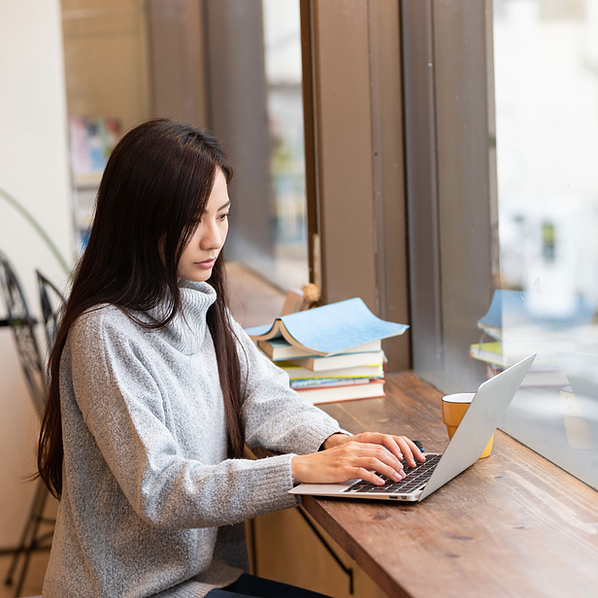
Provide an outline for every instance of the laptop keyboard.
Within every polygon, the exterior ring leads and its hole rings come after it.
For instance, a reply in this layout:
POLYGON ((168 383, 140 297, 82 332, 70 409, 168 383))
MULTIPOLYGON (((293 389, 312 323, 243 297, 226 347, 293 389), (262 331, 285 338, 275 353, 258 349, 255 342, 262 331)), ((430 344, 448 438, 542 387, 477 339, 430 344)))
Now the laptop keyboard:
POLYGON ((353 494, 374 493, 408 493, 419 489, 424 486, 429 479, 442 455, 440 454, 426 455, 426 462, 417 462, 416 466, 412 468, 407 466, 404 460, 403 465, 406 476, 402 481, 397 482, 384 476, 380 476, 386 483, 380 486, 361 480, 346 488, 343 492, 353 494))

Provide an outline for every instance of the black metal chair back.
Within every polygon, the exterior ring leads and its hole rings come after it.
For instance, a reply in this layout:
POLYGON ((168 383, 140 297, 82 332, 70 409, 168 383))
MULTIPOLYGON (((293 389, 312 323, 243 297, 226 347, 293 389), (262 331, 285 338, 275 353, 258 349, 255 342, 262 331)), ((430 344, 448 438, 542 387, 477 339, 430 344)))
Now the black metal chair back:
MULTIPOLYGON (((35 408, 40 418, 42 418, 46 399, 46 380, 40 352, 34 331, 35 321, 30 312, 21 285, 15 272, 7 258, 0 251, 0 286, 6 307, 8 323, 11 327, 16 341, 17 350, 35 408)), ((15 580, 14 597, 21 596, 21 592, 26 576, 32 552, 39 548, 47 548, 53 534, 54 520, 44 516, 44 509, 49 493, 42 480, 38 477, 34 497, 27 520, 23 529, 19 545, 15 551, 5 578, 5 584, 12 585, 15 580), (40 533, 41 524, 52 526, 48 532, 40 533), (23 555, 20 572, 16 571, 23 555)))
POLYGON ((0 284, 7 312, 8 323, 13 332, 16 343, 18 355, 35 408, 39 416, 43 415, 46 396, 46 385, 45 374, 41 356, 34 331, 35 321, 31 314, 23 291, 17 276, 9 261, 4 255, 0 253, 0 284))
POLYGON ((41 308, 48 350, 51 350, 54 343, 56 331, 65 301, 64 297, 60 290, 38 270, 36 271, 41 308))

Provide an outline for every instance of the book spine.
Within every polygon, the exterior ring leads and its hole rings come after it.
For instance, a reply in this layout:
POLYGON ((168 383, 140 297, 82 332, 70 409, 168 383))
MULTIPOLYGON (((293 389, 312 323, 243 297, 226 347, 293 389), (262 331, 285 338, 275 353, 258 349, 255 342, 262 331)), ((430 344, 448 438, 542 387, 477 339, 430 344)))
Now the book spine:
POLYGON ((282 366, 279 364, 288 362, 280 362, 276 364, 288 374, 291 380, 308 379, 315 379, 319 380, 332 378, 336 379, 349 378, 381 378, 384 374, 383 366, 374 366, 372 367, 364 366, 352 368, 346 368, 335 370, 329 370, 317 372, 295 366, 282 366))
POLYGON ((288 361, 298 366, 315 371, 336 370, 350 367, 371 366, 383 365, 384 361, 384 355, 383 351, 377 351, 373 352, 365 352, 346 354, 342 354, 326 357, 319 357, 303 359, 289 359, 288 361))
POLYGON ((291 380, 290 383, 291 388, 298 389, 318 387, 325 387, 344 386, 369 383, 373 378, 365 377, 367 378, 310 378, 291 380))

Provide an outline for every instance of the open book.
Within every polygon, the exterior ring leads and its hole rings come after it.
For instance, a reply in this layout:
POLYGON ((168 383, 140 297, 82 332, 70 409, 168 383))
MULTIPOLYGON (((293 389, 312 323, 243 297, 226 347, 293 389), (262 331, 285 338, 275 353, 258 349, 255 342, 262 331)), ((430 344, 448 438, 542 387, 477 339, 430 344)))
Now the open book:
MULTIPOLYGON (((301 348, 290 344, 282 337, 278 337, 265 340, 258 340, 257 345, 272 361, 291 360, 306 358, 317 359, 331 359, 340 355, 335 355, 327 357, 322 357, 314 354, 313 351, 301 348)), ((341 355, 348 355, 367 352, 378 352, 382 350, 382 343, 379 339, 365 344, 356 346, 346 350, 341 355)))
POLYGON ((272 324, 250 328, 245 330, 251 338, 256 341, 282 337, 290 344, 314 355, 326 356, 341 353, 359 345, 400 335, 404 333, 408 326, 383 320, 373 315, 360 297, 278 317, 272 324))

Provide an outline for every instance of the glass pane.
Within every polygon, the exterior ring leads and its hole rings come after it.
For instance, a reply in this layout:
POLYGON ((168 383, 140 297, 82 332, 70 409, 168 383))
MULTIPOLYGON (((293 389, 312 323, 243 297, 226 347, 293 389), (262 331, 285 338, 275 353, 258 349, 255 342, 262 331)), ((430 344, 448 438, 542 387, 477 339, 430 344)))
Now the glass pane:
POLYGON ((151 116, 147 66, 148 56, 144 0, 61 0, 64 56, 74 207, 74 218, 79 249, 85 248, 90 228, 99 182, 109 153, 121 132, 151 116))
POLYGON ((598 71, 598 2, 580 0, 494 0, 494 39, 499 227, 499 283, 487 315, 480 322, 483 333, 479 346, 472 346, 472 355, 487 362, 489 374, 534 351, 539 352, 535 363, 505 418, 503 429, 591 485, 598 488, 598 333, 596 322, 598 291, 598 71))
POLYGON ((291 287, 301 287, 309 281, 307 247, 304 143, 303 119, 300 24, 299 0, 262 0, 268 122, 271 141, 270 166, 272 193, 272 209, 271 216, 273 240, 273 268, 268 277, 284 289, 291 287))

